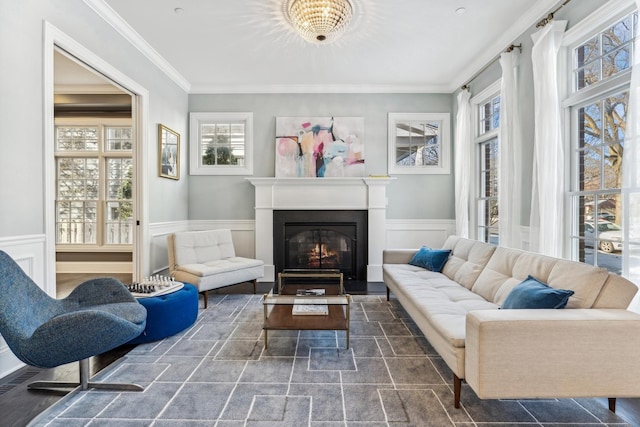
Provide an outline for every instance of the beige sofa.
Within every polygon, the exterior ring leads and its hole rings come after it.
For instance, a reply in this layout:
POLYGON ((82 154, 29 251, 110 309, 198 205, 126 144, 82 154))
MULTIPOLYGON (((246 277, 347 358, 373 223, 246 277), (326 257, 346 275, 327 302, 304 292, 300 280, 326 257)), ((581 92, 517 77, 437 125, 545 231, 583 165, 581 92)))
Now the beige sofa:
POLYGON ((462 379, 483 399, 524 398, 608 397, 610 410, 615 411, 615 397, 640 397, 640 315, 626 309, 638 289, 633 283, 604 269, 585 264, 492 245, 451 235, 442 247, 453 251, 440 274, 407 264, 417 250, 385 250, 383 256, 383 275, 388 295, 392 292, 454 374, 454 407, 459 408, 462 379), (511 289, 530 275, 554 287, 574 291, 565 309, 500 309, 511 289))
POLYGON ((179 232, 167 236, 168 257, 170 276, 179 281, 194 284, 203 296, 205 310, 208 305, 207 291, 250 281, 253 282, 253 293, 256 293, 256 280, 264 276, 264 262, 260 260, 236 256, 231 230, 227 229, 217 229, 215 230, 179 232))

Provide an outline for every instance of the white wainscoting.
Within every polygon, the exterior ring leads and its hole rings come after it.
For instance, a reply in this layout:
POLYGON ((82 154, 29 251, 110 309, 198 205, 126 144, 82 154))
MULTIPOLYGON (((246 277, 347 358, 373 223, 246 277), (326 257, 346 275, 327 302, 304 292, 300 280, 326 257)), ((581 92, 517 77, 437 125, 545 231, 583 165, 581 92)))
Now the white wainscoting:
MULTIPOLYGON (((50 295, 55 295, 55 283, 44 283, 45 273, 45 235, 30 235, 22 236, 4 237, 0 238, 0 250, 5 252, 14 259, 29 276, 46 292, 50 295)), ((0 336, 0 378, 5 377, 25 365, 17 359, 6 344, 6 342, 0 336)))
POLYGON ((152 274, 156 274, 168 268, 167 236, 172 233, 184 231, 189 231, 189 221, 178 221, 174 222, 151 223, 149 227, 150 243, 150 256, 151 266, 150 270, 152 274))
POLYGON ((386 224, 386 249, 408 249, 419 248, 424 245, 435 248, 441 247, 449 235, 455 234, 455 220, 438 219, 434 220, 430 219, 415 219, 393 220, 387 219, 386 224))
MULTIPOLYGON (((151 243, 151 258, 153 274, 166 270, 168 266, 168 258, 166 240, 166 235, 180 231, 197 231, 226 228, 231 230, 237 255, 250 258, 255 257, 255 220, 195 220, 167 223, 156 223, 150 225, 151 243)), ((455 221, 443 219, 433 220, 409 219, 407 220, 386 220, 385 232, 386 248, 394 249, 411 248, 418 248, 424 245, 440 248, 448 236, 455 233, 455 221)))

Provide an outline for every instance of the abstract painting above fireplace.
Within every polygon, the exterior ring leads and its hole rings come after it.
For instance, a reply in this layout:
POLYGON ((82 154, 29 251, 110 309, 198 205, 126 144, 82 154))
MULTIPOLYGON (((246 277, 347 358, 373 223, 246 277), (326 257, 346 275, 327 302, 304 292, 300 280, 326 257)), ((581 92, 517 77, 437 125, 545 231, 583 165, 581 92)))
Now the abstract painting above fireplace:
POLYGON ((368 242, 367 244, 368 216, 367 210, 325 210, 319 211, 297 210, 273 210, 273 255, 276 274, 286 268, 309 269, 325 268, 330 269, 339 269, 344 275, 345 291, 353 293, 366 292, 368 242))
POLYGON ((276 117, 276 177, 341 177, 345 176, 354 177, 365 176, 364 157, 364 119, 360 117, 276 117))

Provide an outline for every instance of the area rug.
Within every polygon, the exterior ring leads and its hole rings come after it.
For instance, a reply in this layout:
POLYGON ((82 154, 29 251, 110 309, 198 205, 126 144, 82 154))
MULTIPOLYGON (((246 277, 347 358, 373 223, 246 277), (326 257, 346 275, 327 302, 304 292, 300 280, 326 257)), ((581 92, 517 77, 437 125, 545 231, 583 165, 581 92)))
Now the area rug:
POLYGON ((197 322, 189 329, 161 341, 139 345, 126 356, 99 374, 100 381, 134 382, 145 386, 145 392, 74 391, 38 417, 29 425, 54 427, 99 426, 136 427, 141 426, 233 427, 240 426, 318 426, 550 426, 628 425, 596 399, 480 400, 468 386, 463 385, 461 409, 453 408, 452 374, 396 300, 387 302, 385 296, 353 296, 350 348, 346 349, 345 331, 269 331, 268 349, 264 348, 262 330, 263 312, 262 295, 211 295, 208 309, 199 311, 197 322))

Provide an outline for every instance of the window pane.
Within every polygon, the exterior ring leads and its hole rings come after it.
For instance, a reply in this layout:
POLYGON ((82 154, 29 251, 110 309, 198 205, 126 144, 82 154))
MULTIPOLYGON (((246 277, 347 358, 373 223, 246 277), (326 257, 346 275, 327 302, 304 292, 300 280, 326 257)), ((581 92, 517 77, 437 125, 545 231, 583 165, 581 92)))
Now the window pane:
POLYGON ((596 83, 601 80, 600 75, 600 62, 598 61, 590 64, 583 68, 578 69, 577 74, 577 88, 580 89, 596 83))
POLYGON ((108 202, 106 205, 107 218, 106 223, 106 237, 105 235, 106 244, 131 244, 133 240, 132 227, 132 203, 127 201, 122 201, 120 202, 108 202))
POLYGON ((574 66, 576 82, 576 89, 580 90, 600 81, 608 78, 630 68, 631 64, 631 47, 633 39, 635 33, 631 26, 632 21, 636 25, 637 16, 633 14, 626 17, 598 34, 585 43, 574 50, 574 66))
POLYGON ((408 121, 396 124, 396 164, 400 166, 438 166, 440 163, 440 122, 408 121))
POLYGON ((130 151, 132 148, 132 127, 108 127, 104 130, 106 131, 105 143, 106 151, 130 151))
POLYGON ((97 206, 96 202, 84 201, 74 201, 72 202, 60 201, 56 203, 57 218, 56 229, 57 230, 56 243, 65 244, 96 244, 96 210, 97 206))
POLYGON ((500 117, 500 97, 497 97, 482 105, 479 110, 479 134, 482 135, 490 131, 499 127, 500 117))
POLYGON ((132 199, 132 174, 133 170, 132 159, 128 158, 107 158, 107 199, 132 199))
POLYGON ((580 189, 582 191, 595 191, 601 189, 601 177, 602 155, 600 147, 595 149, 580 151, 579 156, 579 166, 582 171, 582 179, 580 189))
POLYGON ((604 117, 606 125, 606 130, 604 142, 609 143, 621 142, 624 140, 626 123, 626 117, 628 101, 628 91, 605 98, 604 103, 604 117))
POLYGON ((60 151, 70 151, 74 150, 81 151, 98 151, 98 138, 99 132, 98 127, 62 127, 58 126, 56 129, 56 149, 60 151))
POLYGON ((58 199, 71 199, 96 200, 99 196, 99 182, 96 178, 98 177, 98 158, 57 158, 58 180, 58 199))
POLYGON ((630 66, 630 58, 629 47, 624 47, 616 51, 603 57, 603 78, 610 77, 621 71, 628 69, 630 66))
POLYGON ((631 17, 628 16, 602 33, 602 44, 603 52, 607 53, 623 45, 628 44, 631 39, 631 17))
POLYGON ((611 144, 605 148, 603 187, 605 189, 620 189, 622 186, 622 146, 619 144, 611 144))
POLYGON ((499 127, 500 119, 500 98, 498 97, 493 100, 493 113, 492 128, 494 129, 499 127))
POLYGON ((485 143, 481 144, 481 189, 480 193, 482 197, 497 197, 498 193, 498 144, 497 137, 485 143))
POLYGON ((499 240, 499 230, 498 226, 499 220, 498 197, 498 152, 499 146, 497 137, 479 144, 480 152, 480 198, 478 204, 478 238, 483 241, 498 244, 499 240))
POLYGON ((584 107, 579 110, 580 125, 579 129, 580 147, 584 147, 586 145, 597 145, 601 144, 602 130, 602 117, 600 103, 595 103, 584 107))
POLYGON ((245 133, 245 123, 219 123, 215 124, 206 124, 201 126, 202 165, 236 165, 240 166, 244 165, 244 151, 246 142, 245 133))
POLYGON ((600 50, 599 47, 599 41, 598 37, 593 37, 584 44, 575 49, 577 67, 581 68, 598 58, 600 50))
POLYGON ((132 232, 133 214, 132 195, 132 172, 133 170, 132 159, 128 158, 107 158, 107 184, 108 200, 106 206, 105 235, 105 240, 106 244, 131 244, 133 239, 132 232))

